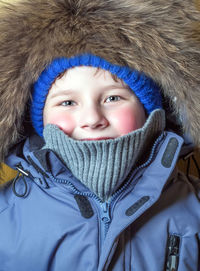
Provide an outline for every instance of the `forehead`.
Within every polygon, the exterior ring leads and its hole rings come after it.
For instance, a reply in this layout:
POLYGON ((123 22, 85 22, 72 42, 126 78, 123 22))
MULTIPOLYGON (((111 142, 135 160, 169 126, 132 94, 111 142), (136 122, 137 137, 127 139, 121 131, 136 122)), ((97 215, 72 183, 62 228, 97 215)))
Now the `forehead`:
POLYGON ((124 82, 115 75, 110 73, 110 72, 100 68, 92 67, 80 66, 78 67, 74 67, 65 71, 58 76, 54 81, 51 86, 57 85, 58 86, 64 84, 62 83, 71 84, 75 84, 80 81, 88 83, 91 83, 92 81, 97 82, 113 83, 117 85, 119 84, 120 85, 127 86, 124 82))
POLYGON ((106 94, 113 95, 128 95, 129 99, 133 99, 139 101, 135 94, 127 84, 122 80, 112 74, 108 71, 100 68, 83 66, 77 66, 79 67, 74 67, 67 70, 63 73, 59 75, 51 86, 49 91, 47 95, 46 102, 55 98, 57 99, 63 97, 67 95, 70 96, 75 95, 80 97, 84 96, 85 97, 91 97, 96 98, 106 94))

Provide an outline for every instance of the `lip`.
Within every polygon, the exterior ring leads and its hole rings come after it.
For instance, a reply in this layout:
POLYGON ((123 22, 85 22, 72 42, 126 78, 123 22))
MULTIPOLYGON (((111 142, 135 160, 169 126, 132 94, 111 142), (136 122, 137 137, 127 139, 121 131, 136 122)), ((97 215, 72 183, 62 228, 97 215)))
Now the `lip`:
POLYGON ((80 140, 83 141, 93 141, 102 140, 106 140, 113 139, 113 137, 100 137, 98 138, 85 138, 80 140))

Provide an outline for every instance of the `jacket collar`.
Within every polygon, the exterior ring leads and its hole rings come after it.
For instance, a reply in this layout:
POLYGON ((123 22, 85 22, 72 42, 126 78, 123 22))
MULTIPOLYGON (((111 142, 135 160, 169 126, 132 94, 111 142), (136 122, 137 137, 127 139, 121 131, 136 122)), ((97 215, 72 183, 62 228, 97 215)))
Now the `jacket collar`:
MULTIPOLYGON (((31 173, 33 179, 36 177, 44 178, 48 182, 52 182, 52 178, 55 182, 56 178, 61 183, 67 183, 71 182, 76 188, 81 190, 82 193, 87 192, 88 194, 88 189, 80 182, 74 177, 66 167, 55 154, 51 150, 45 149, 43 151, 42 147, 44 144, 44 140, 36 135, 34 135, 27 139, 25 143, 18 146, 12 154, 7 157, 6 162, 8 165, 15 169, 18 164, 21 164, 24 169, 31 173)), ((158 143, 156 155, 154 153, 151 164, 146 167, 144 171, 143 177, 148 178, 155 176, 154 180, 163 179, 156 184, 154 189, 161 191, 166 182, 174 169, 177 160, 183 143, 183 139, 179 136, 171 132, 166 132, 165 137, 160 145, 158 143)), ((144 187, 145 191, 151 191, 150 187, 148 188, 149 183, 154 184, 152 179, 150 183, 149 181, 144 187)))

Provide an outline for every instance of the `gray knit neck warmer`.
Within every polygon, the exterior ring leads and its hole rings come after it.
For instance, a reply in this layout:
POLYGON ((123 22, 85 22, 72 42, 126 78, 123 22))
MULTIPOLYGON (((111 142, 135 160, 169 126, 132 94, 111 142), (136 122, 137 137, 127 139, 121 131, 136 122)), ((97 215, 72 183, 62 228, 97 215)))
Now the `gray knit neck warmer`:
POLYGON ((69 137, 55 125, 49 124, 45 126, 43 133, 44 139, 46 143, 43 148, 53 150, 65 164, 75 177, 79 180, 99 197, 103 201, 107 201, 122 184, 131 170, 135 167, 137 162, 142 158, 143 162, 148 157, 140 157, 146 154, 149 147, 155 139, 165 128, 165 115, 163 110, 156 110, 151 113, 143 127, 126 135, 114 139, 94 141, 83 141, 75 140, 69 137))

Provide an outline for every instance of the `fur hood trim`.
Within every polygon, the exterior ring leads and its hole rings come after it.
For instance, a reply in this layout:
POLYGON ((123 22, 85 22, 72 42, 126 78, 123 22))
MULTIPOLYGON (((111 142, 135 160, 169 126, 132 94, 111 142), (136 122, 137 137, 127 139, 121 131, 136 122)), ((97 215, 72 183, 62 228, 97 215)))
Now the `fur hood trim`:
POLYGON ((123 65, 142 71, 160 85, 164 96, 168 100, 172 117, 176 123, 181 124, 184 132, 190 134, 195 144, 200 147, 199 129, 200 125, 200 24, 200 1, 190 0, 69 0, 20 0, 10 3, 0 0, 0 141, 0 161, 4 158, 10 146, 17 142, 21 135, 28 102, 31 97, 32 86, 46 66, 56 57, 70 57, 78 54, 89 53, 99 56, 114 64, 123 65))

